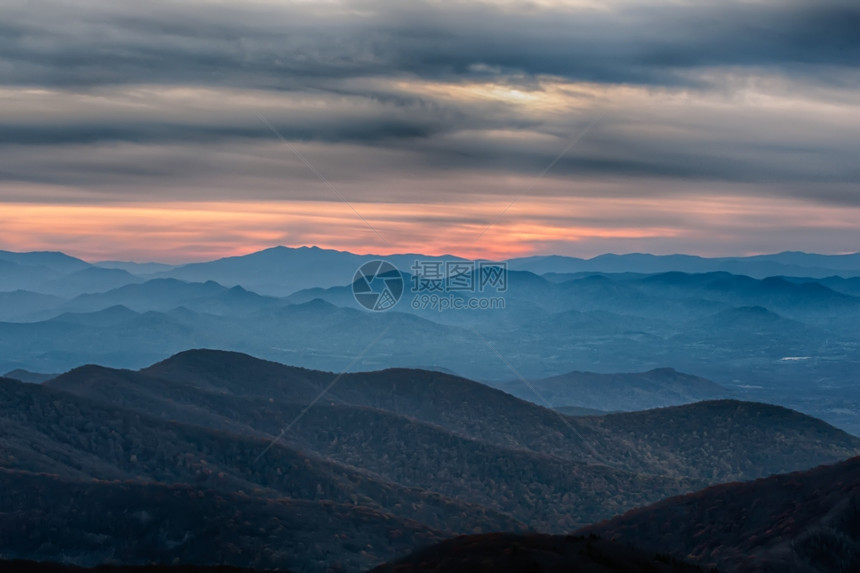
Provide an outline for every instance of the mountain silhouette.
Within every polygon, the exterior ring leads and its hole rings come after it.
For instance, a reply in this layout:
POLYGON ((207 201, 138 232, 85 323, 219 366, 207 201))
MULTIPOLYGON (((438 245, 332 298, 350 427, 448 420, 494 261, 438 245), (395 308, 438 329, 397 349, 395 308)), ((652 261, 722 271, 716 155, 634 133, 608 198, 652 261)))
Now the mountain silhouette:
MULTIPOLYGON (((27 515, 33 530, 48 536, 58 519, 75 523, 75 533, 46 540, 38 534, 31 543, 0 539, 0 557, 62 559, 87 566, 116 554, 137 563, 152 551, 164 551, 164 539, 182 539, 189 524, 168 512, 198 511, 189 499, 211 500, 202 513, 225 524, 214 539, 237 549, 210 557, 226 564, 322 571, 337 562, 368 568, 448 536, 496 531, 564 533, 645 505, 728 480, 745 480, 837 461, 860 454, 860 440, 811 417, 781 407, 731 400, 711 401, 646 411, 571 418, 480 383, 441 372, 404 369, 339 374, 289 366, 231 351, 188 350, 138 371, 91 365, 77 368, 41 384, 0 380, 0 468, 5 468, 7 494, 0 506, 0 528, 5 516, 27 515), (149 533, 138 533, 152 544, 131 545, 109 503, 129 504, 166 520, 149 533), (299 514, 308 536, 275 542, 270 527, 286 533, 285 511, 299 514), (76 501, 46 515, 37 509, 65 497, 119 501, 91 503, 85 512, 76 501), (336 532, 338 520, 353 523, 364 541, 358 546, 336 532), (254 534, 242 524, 267 523, 254 534), (165 495, 178 502, 165 506, 165 495), (274 544, 284 552, 270 553, 274 544)), ((196 563, 213 563, 188 541, 179 554, 196 563)))
POLYGON ((772 571, 820 573, 838 571, 857 571, 860 563, 860 457, 839 463, 806 471, 775 476, 751 482, 719 485, 685 496, 666 500, 586 529, 623 543, 633 541, 646 550, 668 552, 703 563, 715 564, 722 570, 739 571, 772 571))
POLYGON ((660 368, 641 373, 605 374, 576 371, 553 377, 530 381, 528 386, 517 379, 498 386, 514 395, 534 401, 544 401, 553 408, 576 407, 600 411, 641 410, 684 404, 700 401, 727 397, 729 393, 726 389, 704 378, 681 373, 671 368, 660 368))

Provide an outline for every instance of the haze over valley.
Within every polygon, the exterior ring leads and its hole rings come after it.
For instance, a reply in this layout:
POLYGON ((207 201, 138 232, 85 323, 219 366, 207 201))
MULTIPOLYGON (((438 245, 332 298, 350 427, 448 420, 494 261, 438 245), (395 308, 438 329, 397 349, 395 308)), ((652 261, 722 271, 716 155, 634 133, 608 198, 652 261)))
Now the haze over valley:
POLYGON ((695 258, 627 256, 582 261, 568 258, 510 259, 504 308, 487 310, 415 308, 409 270, 415 260, 437 260, 419 255, 386 257, 403 270, 408 288, 398 305, 383 313, 368 313, 355 299, 350 283, 357 267, 375 257, 313 248, 274 248, 245 256, 135 273, 90 264, 58 253, 0 254, 0 260, 20 268, 1 276, 5 289, 0 328, 0 371, 56 374, 87 363, 136 369, 192 347, 235 350, 297 366, 340 372, 361 354, 353 369, 371 370, 395 367, 439 369, 484 382, 527 400, 555 408, 580 407, 604 411, 645 409, 717 398, 737 398, 776 403, 803 411, 860 435, 860 401, 857 376, 860 353, 860 297, 850 265, 860 265, 859 256, 780 255, 722 260, 695 258), (784 276, 758 278, 775 269, 828 277, 784 276), (614 374, 618 390, 608 387, 609 381, 585 373, 614 374), (754 276, 728 273, 727 268, 745 269, 754 276), (636 268, 636 272, 618 272, 624 263, 636 268))

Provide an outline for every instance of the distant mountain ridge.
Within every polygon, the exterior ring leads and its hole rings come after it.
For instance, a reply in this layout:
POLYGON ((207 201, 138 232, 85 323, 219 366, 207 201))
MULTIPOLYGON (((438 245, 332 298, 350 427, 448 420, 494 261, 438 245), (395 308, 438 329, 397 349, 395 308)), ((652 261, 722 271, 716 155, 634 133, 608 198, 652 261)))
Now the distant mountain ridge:
POLYGON ((604 374, 576 371, 549 378, 530 381, 527 386, 520 379, 497 385, 502 389, 516 396, 540 403, 544 401, 553 408, 574 407, 606 411, 641 410, 685 404, 728 397, 731 393, 725 388, 707 379, 678 372, 671 368, 661 368, 642 373, 604 374))
POLYGON ((70 256, 58 251, 11 252, 11 251, 0 250, 0 260, 26 266, 49 268, 58 272, 72 272, 82 270, 90 266, 90 264, 78 258, 70 256))
POLYGON ((530 271, 538 274, 590 272, 617 273, 622 272, 651 274, 674 271, 693 273, 715 272, 720 271, 760 278, 779 275, 821 278, 838 275, 846 278, 860 276, 860 253, 841 255, 822 255, 799 252, 784 252, 774 254, 743 257, 716 257, 710 258, 691 255, 656 255, 639 253, 623 254, 606 254, 587 259, 555 255, 516 258, 509 261, 511 268, 530 271))
POLYGON ((18 369, 7 372, 3 377, 30 383, 43 383, 57 376, 57 374, 36 373, 21 369, 18 369))
MULTIPOLYGON (((427 306, 409 290, 391 311, 371 315, 357 303, 349 285, 359 264, 375 256, 322 249, 276 247, 248 255, 168 268, 129 266, 107 269, 56 253, 6 253, 10 260, 0 259, 0 371, 60 372, 88 362, 137 369, 189 348, 202 347, 237 350, 279 361, 322 370, 342 369, 360 352, 366 369, 427 367, 499 384, 521 375, 528 380, 540 380, 576 370, 606 374, 669 367, 714 381, 736 398, 777 403, 804 411, 860 435, 860 390, 857 381, 860 341, 860 278, 832 276, 851 267, 857 255, 824 256, 790 253, 743 258, 744 264, 818 265, 833 260, 831 276, 821 278, 776 276, 759 279, 712 268, 714 259, 679 256, 622 255, 589 259, 624 271, 537 274, 516 268, 520 261, 509 260, 508 288, 500 297, 504 308, 476 311, 443 311, 427 306), (692 259, 702 272, 681 272, 692 259), (384 332, 381 338, 365 353, 366 342, 384 332)), ((417 254, 386 257, 408 273, 417 254)), ((538 260, 553 271, 565 270, 564 256, 538 260)), ((663 401, 641 402, 646 406, 669 405, 689 398, 665 396, 663 401)), ((457 302, 493 293, 456 293, 457 302)))
MULTIPOLYGON (((0 250, 0 292, 22 289, 48 294, 62 293, 63 283, 76 294, 99 292, 120 286, 125 279, 128 283, 157 278, 175 278, 190 282, 215 281, 229 287, 239 285, 264 295, 285 296, 303 289, 318 287, 325 288, 349 283, 354 272, 362 263, 377 259, 387 259, 404 272, 409 272, 415 260, 434 261, 463 260, 453 255, 431 256, 422 254, 364 255, 315 247, 291 247, 277 246, 248 254, 180 265, 110 261, 91 263, 57 252, 40 252, 20 253, 0 250)), ((557 255, 545 255, 508 259, 507 264, 511 270, 526 270, 540 275, 589 272, 653 274, 672 271, 692 273, 727 272, 746 275, 759 279, 774 276, 805 277, 816 279, 860 277, 860 253, 847 255, 822 255, 798 252, 784 252, 770 255, 708 258, 690 255, 606 254, 587 259, 557 255)))
POLYGON ((442 261, 459 259, 452 256, 431 256, 419 254, 365 255, 316 247, 291 248, 278 246, 246 255, 222 258, 212 261, 186 264, 157 274, 158 277, 167 277, 196 282, 214 280, 227 286, 241 285, 261 294, 275 296, 285 296, 302 289, 320 287, 324 288, 350 284, 357 269, 363 264, 372 260, 385 259, 392 263, 402 272, 408 272, 415 260, 442 261))

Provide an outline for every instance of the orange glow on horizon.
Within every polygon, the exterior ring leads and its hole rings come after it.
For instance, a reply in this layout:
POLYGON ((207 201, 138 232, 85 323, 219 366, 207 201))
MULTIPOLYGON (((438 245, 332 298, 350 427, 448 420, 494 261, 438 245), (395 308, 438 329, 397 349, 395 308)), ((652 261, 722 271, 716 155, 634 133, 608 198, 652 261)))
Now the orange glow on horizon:
POLYGON ((13 203, 3 204, 3 225, 0 229, 0 248, 13 251, 58 250, 92 261, 113 259, 178 263, 241 255, 275 246, 315 246, 364 254, 421 253, 431 255, 452 254, 472 258, 497 259, 578 250, 577 246, 604 240, 633 246, 652 239, 673 239, 679 244, 709 236, 729 237, 737 230, 753 228, 766 231, 769 227, 788 224, 800 229, 854 229, 858 215, 854 209, 810 205, 782 198, 708 197, 700 198, 606 198, 540 197, 523 199, 499 218, 509 201, 495 200, 462 205, 361 203, 354 206, 382 238, 342 203, 317 201, 68 205, 13 203))

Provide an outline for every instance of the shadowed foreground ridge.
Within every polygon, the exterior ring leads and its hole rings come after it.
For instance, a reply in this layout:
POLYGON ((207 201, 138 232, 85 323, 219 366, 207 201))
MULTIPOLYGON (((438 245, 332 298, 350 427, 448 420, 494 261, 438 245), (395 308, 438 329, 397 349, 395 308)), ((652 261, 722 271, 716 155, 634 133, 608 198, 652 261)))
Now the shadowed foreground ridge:
POLYGON ((523 535, 497 533, 485 535, 459 537, 416 552, 406 558, 375 568, 372 573, 564 573, 573 572, 606 573, 687 573, 705 571, 699 567, 679 561, 665 555, 651 555, 629 546, 604 540, 594 536, 573 536, 523 535))
POLYGON ((302 571, 357 571, 368 567, 393 554, 402 554, 415 547, 442 540, 447 536, 412 520, 398 518, 355 504, 268 497, 255 493, 216 491, 189 486, 134 482, 66 481, 55 477, 0 469, 0 559, 31 559, 92 567, 105 563, 167 565, 177 563, 302 571))
MULTIPOLYGON (((748 480, 860 456, 860 440, 821 421, 783 407, 733 400, 718 400, 646 411, 571 418, 476 382, 441 372, 401 369, 345 374, 311 410, 304 409, 331 381, 335 374, 282 365, 233 352, 189 350, 139 372, 92 366, 79 367, 40 385, 0 379, 0 557, 94 565, 105 562, 226 564, 260 569, 283 568, 304 573, 365 570, 453 536, 499 532, 565 534, 636 508, 726 481, 748 480)), ((645 547, 649 554, 690 555, 683 544, 669 552, 645 547)))
MULTIPOLYGON (((256 573, 253 569, 224 566, 174 565, 102 565, 92 568, 85 568, 66 564, 47 562, 38 562, 26 560, 14 560, 12 561, 0 561, 0 571, 7 573, 256 573)), ((276 570, 280 573, 290 573, 286 570, 276 570)))
POLYGON ((844 462, 807 471, 780 475, 745 483, 736 483, 714 486, 695 493, 663 501, 582 530, 621 542, 633 543, 649 551, 668 552, 701 563, 714 563, 722 570, 745 572, 815 573, 860 571, 860 456, 844 462))

